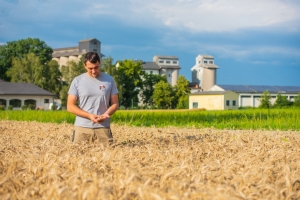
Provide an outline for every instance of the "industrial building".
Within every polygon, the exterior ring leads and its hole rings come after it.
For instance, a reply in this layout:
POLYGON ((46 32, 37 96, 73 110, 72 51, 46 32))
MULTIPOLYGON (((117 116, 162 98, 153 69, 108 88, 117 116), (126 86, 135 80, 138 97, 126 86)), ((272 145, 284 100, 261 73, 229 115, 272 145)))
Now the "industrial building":
POLYGON ((153 62, 142 62, 142 66, 146 73, 150 74, 157 74, 162 76, 165 75, 167 79, 167 81, 170 85, 175 86, 179 75, 179 71, 181 68, 179 65, 179 61, 178 57, 174 56, 167 56, 155 55, 153 58, 153 62))
POLYGON ((101 42, 98 40, 94 38, 91 39, 88 39, 82 40, 78 42, 78 46, 71 47, 59 48, 53 49, 52 58, 52 59, 57 61, 60 68, 64 65, 66 65, 68 61, 73 61, 78 62, 82 56, 84 54, 87 52, 92 52, 90 51, 96 52, 100 55, 101 59, 105 55, 101 54, 101 42))
POLYGON ((191 89, 191 93, 189 96, 189 109, 199 108, 203 108, 209 110, 220 110, 237 109, 240 107, 258 107, 260 104, 260 99, 263 93, 268 90, 270 93, 272 98, 271 101, 272 105, 276 100, 277 94, 281 94, 283 96, 287 96, 287 100, 293 101, 295 96, 297 96, 300 92, 300 86, 279 86, 257 85, 219 85, 216 83, 217 77, 216 71, 219 67, 215 65, 214 57, 209 55, 198 55, 196 58, 196 64, 191 68, 192 74, 192 83, 196 86, 191 89))

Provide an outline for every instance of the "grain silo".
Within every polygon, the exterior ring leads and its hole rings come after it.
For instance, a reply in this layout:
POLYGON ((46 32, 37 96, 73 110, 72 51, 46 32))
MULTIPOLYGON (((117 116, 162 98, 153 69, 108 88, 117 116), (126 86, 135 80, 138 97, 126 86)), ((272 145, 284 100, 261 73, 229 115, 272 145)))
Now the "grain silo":
POLYGON ((196 58, 196 64, 191 68, 192 74, 192 82, 200 84, 199 85, 200 89, 204 90, 202 91, 207 91, 213 86, 216 84, 216 69, 220 68, 214 64, 214 57, 210 55, 198 55, 196 58))

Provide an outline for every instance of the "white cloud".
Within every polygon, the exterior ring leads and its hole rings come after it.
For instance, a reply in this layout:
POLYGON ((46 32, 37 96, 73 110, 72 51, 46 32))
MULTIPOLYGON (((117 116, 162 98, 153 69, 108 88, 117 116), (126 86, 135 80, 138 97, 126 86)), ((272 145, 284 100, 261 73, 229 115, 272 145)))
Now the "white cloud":
POLYGON ((294 21, 298 21, 300 18, 299 12, 300 8, 300 2, 296 1, 268 0, 243 0, 185 0, 164 0, 140 1, 135 0, 127 1, 113 0, 108 3, 97 4, 100 9, 94 13, 104 14, 102 13, 109 14, 124 20, 124 23, 134 23, 146 26, 160 24, 174 28, 185 29, 196 32, 203 31, 234 31, 240 29, 252 27, 261 27, 279 24, 294 21))
POLYGON ((92 18, 100 20, 104 17, 107 18, 116 18, 126 24, 134 26, 153 27, 166 26, 175 29, 180 29, 195 32, 210 31, 214 32, 231 31, 235 31, 241 29, 255 27, 262 27, 281 24, 295 31, 299 31, 299 26, 300 16, 298 11, 300 10, 300 2, 297 0, 291 0, 287 1, 281 0, 162 0, 112 0, 108 1, 100 0, 72 0, 57 1, 49 0, 26 0, 18 1, 6 0, 6 2, 0 3, 0 7, 2 7, 3 13, 10 13, 9 17, 13 19, 27 20, 43 20, 51 18, 56 19, 70 17, 74 20, 78 20, 84 18, 92 18), (290 22, 295 23, 290 26, 290 22), (7 3, 11 1, 15 3, 7 3))

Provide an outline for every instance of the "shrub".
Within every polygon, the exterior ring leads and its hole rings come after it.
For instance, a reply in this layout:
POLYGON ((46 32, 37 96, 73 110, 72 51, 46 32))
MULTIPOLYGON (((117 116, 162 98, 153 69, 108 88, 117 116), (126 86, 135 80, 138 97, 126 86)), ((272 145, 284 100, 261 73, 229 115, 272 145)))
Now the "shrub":
POLYGON ((119 108, 119 110, 125 110, 126 109, 125 106, 121 105, 119 108))
POLYGON ((28 109, 27 105, 22 105, 21 108, 23 110, 27 110, 28 109))
POLYGON ((51 106, 51 110, 57 110, 57 106, 58 105, 54 104, 51 106))
POLYGON ((5 105, 0 105, 0 110, 5 110, 5 105))
POLYGON ((29 110, 35 110, 35 105, 31 104, 29 104, 28 107, 29 110))
POLYGON ((8 110, 13 110, 13 106, 11 105, 9 105, 8 108, 8 110))

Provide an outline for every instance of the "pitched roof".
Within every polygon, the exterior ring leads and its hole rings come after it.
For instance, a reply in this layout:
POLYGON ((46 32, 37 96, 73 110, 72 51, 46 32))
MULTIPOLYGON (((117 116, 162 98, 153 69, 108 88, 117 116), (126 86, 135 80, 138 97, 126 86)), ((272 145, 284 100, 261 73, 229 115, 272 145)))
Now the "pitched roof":
POLYGON ((160 65, 159 67, 155 62, 143 62, 142 65, 143 69, 145 69, 152 70, 150 69, 155 70, 159 70, 160 69, 160 65))
POLYGON ((0 95, 36 95, 41 96, 39 95, 48 96, 54 96, 56 95, 52 93, 37 86, 31 83, 22 83, 4 82, 4 81, 0 83, 0 95))
POLYGON ((78 42, 86 42, 94 40, 96 40, 100 42, 100 41, 95 38, 91 38, 87 39, 84 39, 78 42))

